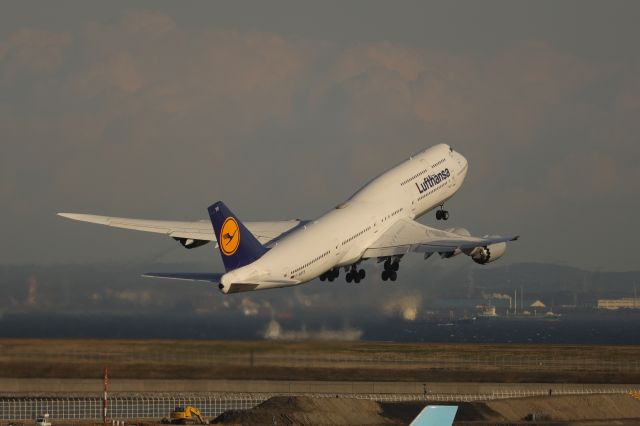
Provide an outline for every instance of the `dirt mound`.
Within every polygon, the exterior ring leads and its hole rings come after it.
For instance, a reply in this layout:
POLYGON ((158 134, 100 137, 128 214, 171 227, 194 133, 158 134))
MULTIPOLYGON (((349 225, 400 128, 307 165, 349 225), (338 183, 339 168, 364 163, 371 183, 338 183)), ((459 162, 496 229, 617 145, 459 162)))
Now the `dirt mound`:
POLYGON ((279 397, 273 397, 251 410, 233 410, 223 413, 214 420, 214 424, 234 425, 247 424, 274 424, 274 420, 280 425, 389 425, 398 423, 382 415, 382 409, 378 403, 374 401, 345 398, 280 397, 279 397))
POLYGON ((566 421, 571 420, 630 419, 640 419, 640 402, 627 394, 599 394, 595 395, 569 395, 523 398, 504 400, 489 401, 485 403, 490 409, 496 412, 506 420, 513 421, 520 420, 530 414, 537 414, 550 420, 566 421))
MULTIPOLYGON (((282 397, 273 397, 252 410, 239 410, 227 411, 215 419, 214 423, 228 425, 255 424, 273 424, 274 420, 280 425, 397 425, 410 423, 427 404, 425 401, 384 403, 348 398, 282 397)), ((433 403, 459 405, 455 421, 519 422, 534 414, 539 419, 553 421, 583 421, 596 420, 607 421, 630 419, 640 419, 640 402, 627 394, 600 394, 596 395, 565 395, 521 398, 469 403, 433 403)))
MULTIPOLYGON (((475 422, 479 421, 496 422, 517 422, 535 417, 539 420, 560 421, 588 421, 599 420, 604 421, 640 419, 640 402, 626 394, 595 394, 593 395, 563 395, 507 399, 481 402, 430 402, 434 404, 458 405, 458 410, 455 418, 456 422, 475 422)), ((406 424, 410 423, 426 405, 425 401, 417 402, 380 403, 385 417, 406 424)))

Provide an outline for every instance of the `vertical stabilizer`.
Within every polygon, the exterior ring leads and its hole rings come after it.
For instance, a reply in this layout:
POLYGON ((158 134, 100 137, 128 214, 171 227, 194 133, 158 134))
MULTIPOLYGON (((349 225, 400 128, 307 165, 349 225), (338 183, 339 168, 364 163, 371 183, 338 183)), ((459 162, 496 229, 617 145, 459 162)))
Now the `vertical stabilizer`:
POLYGON ((230 210, 227 207, 223 202, 219 201, 208 207, 209 214, 218 244, 224 265, 227 272, 252 263, 261 257, 267 250, 230 210))

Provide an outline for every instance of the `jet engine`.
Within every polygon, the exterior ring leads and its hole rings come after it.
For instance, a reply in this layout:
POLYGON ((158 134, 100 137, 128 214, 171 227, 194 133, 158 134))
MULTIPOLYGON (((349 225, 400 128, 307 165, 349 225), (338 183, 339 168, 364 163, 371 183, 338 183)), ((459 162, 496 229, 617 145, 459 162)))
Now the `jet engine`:
POLYGON ((492 244, 487 246, 475 248, 469 255, 470 255, 473 261, 479 264, 486 264, 497 260, 505 254, 506 250, 506 245, 505 241, 500 243, 492 244))

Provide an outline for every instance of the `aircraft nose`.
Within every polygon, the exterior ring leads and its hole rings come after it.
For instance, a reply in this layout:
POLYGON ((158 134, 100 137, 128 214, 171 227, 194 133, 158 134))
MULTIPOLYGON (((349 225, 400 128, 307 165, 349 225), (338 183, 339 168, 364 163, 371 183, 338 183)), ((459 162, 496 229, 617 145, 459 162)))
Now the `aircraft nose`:
POLYGON ((463 180, 466 176, 468 163, 465 157, 459 153, 455 151, 455 157, 457 162, 459 166, 459 170, 462 171, 462 178, 463 180))
POLYGON ((466 168, 468 163, 465 157, 462 155, 458 153, 459 158, 461 163, 464 168, 466 168))

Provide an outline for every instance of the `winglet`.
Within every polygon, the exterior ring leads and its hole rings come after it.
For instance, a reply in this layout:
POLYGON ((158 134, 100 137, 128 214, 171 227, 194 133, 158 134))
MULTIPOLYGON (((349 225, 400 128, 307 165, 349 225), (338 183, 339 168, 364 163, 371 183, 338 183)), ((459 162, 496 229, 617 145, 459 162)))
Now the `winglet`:
POLYGON ((230 210, 223 202, 219 201, 208 207, 209 214, 218 243, 218 247, 226 270, 229 271, 252 263, 261 257, 267 250, 230 210))
POLYGON ((57 215, 66 218, 79 221, 92 223, 105 225, 109 225, 110 217, 105 216, 93 215, 89 214, 69 213, 57 213, 57 215))

